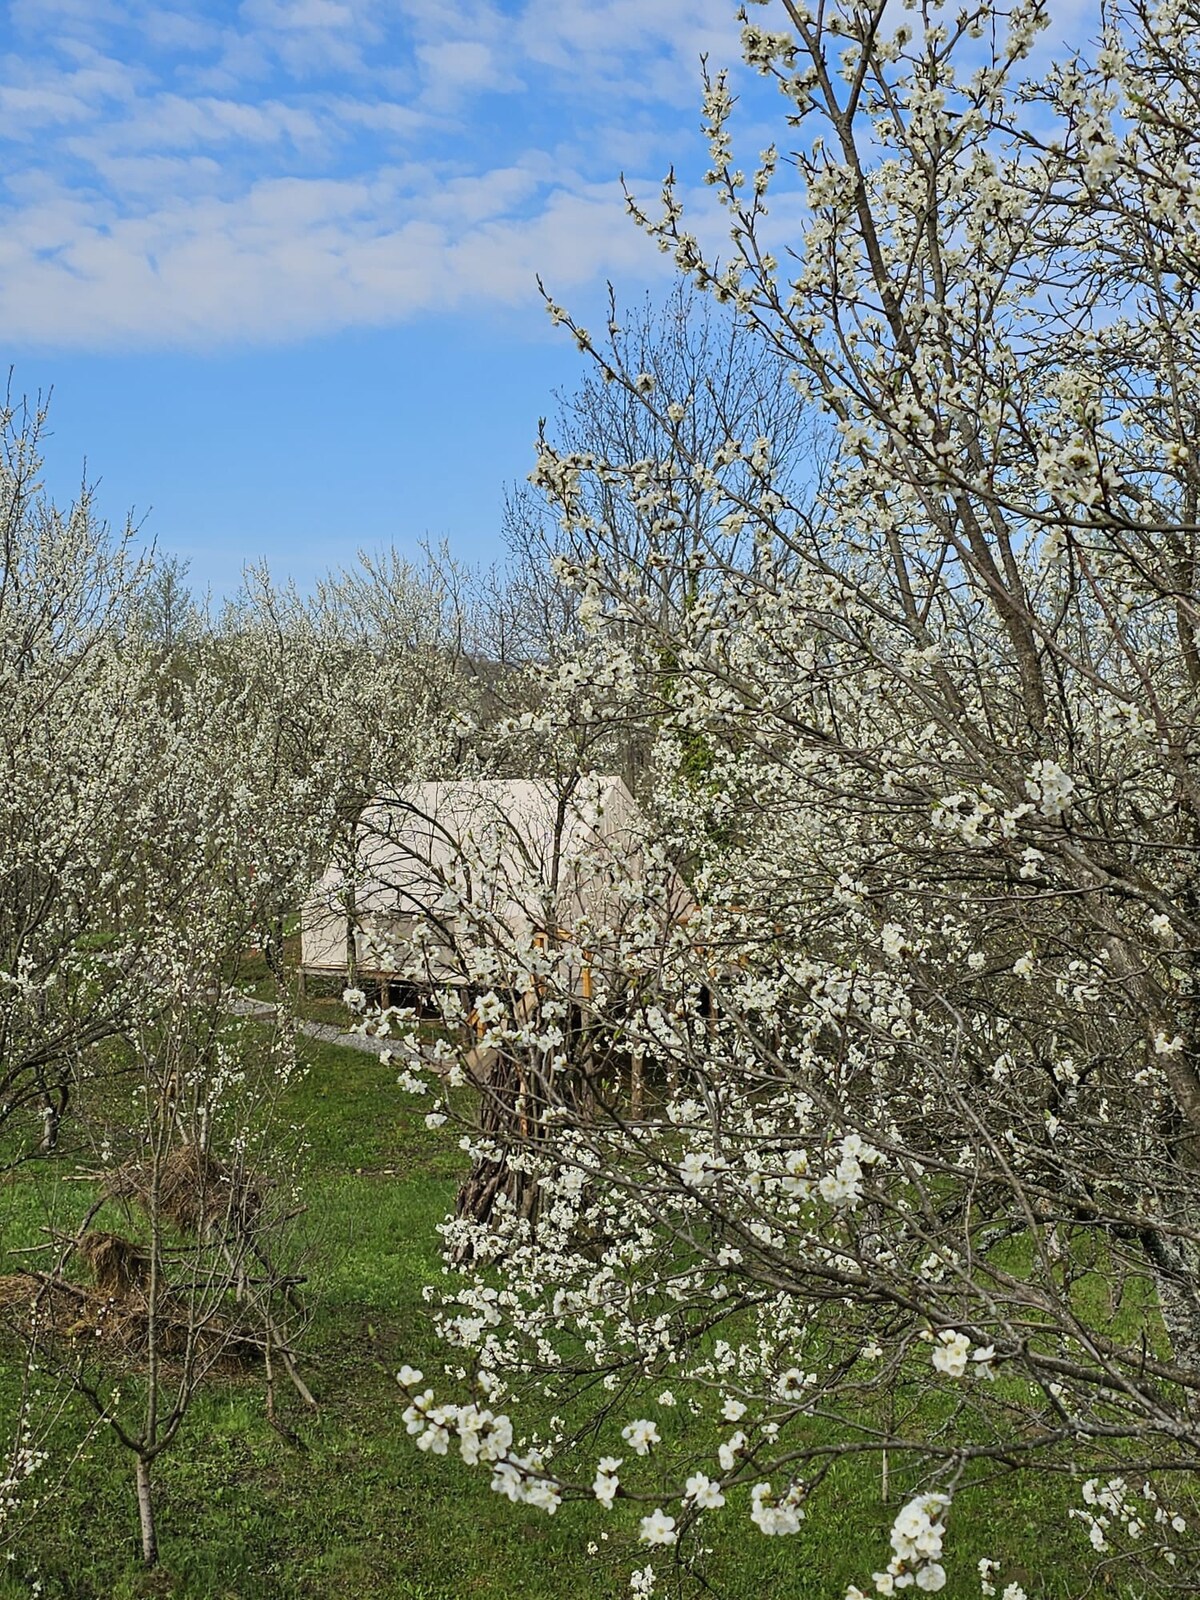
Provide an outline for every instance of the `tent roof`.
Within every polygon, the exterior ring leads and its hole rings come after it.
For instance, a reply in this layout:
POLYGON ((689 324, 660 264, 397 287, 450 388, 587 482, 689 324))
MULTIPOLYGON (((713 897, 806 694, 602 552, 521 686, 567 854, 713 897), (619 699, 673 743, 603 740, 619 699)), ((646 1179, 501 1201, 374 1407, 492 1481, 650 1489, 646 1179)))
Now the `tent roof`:
MULTIPOLYGON (((549 918, 569 927, 585 916, 594 923, 609 922, 619 910, 622 889, 640 881, 648 826, 623 780, 613 775, 583 778, 565 791, 548 781, 521 779, 470 779, 413 783, 391 798, 373 801, 361 817, 355 897, 358 912, 402 916, 420 913, 444 914, 465 901, 475 910, 537 925, 549 918)), ((315 892, 328 905, 343 881, 340 869, 330 866, 315 892)))

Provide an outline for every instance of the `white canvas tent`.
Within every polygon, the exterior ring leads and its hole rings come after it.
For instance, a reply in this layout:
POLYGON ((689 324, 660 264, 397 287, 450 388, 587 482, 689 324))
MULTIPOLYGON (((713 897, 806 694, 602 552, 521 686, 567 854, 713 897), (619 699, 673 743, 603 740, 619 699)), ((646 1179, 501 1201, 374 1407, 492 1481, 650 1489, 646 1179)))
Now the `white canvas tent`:
MULTIPOLYGON (((302 970, 307 974, 346 975, 352 937, 356 968, 360 974, 417 976, 439 983, 467 982, 463 952, 487 947, 503 965, 504 954, 540 942, 568 943, 590 950, 611 944, 628 916, 645 912, 647 824, 620 777, 584 778, 562 790, 545 781, 503 779, 416 783, 393 799, 368 806, 359 823, 353 871, 330 864, 301 910, 302 970)), ((654 898, 656 922, 685 920, 693 904, 680 879, 661 873, 654 898)))

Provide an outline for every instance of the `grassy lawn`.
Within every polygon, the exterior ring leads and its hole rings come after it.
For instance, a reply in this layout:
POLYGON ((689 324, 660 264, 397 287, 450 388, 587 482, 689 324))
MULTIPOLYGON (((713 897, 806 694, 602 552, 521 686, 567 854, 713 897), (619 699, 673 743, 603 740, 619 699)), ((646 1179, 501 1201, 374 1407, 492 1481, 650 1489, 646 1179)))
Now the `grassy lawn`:
MULTIPOLYGON (((620 1504, 607 1515, 592 1502, 565 1503, 553 1518, 493 1495, 485 1472, 420 1454, 405 1434, 394 1371, 407 1360, 434 1376, 442 1370, 421 1288, 440 1273, 434 1229, 452 1199, 461 1157, 451 1128, 431 1133, 373 1057, 303 1040, 311 1071, 291 1093, 288 1114, 308 1130, 310 1221, 316 1245, 310 1290, 316 1311, 303 1364, 321 1411, 312 1418, 288 1401, 287 1419, 304 1443, 292 1448, 267 1423, 257 1374, 213 1384, 196 1401, 180 1440, 158 1469, 162 1569, 151 1577, 140 1573, 131 1463, 108 1435, 98 1434, 0 1583, 0 1598, 30 1594, 84 1600, 160 1595, 200 1600, 453 1600, 456 1596, 493 1600, 603 1600, 628 1595, 629 1548, 618 1548, 641 1512, 620 1504)), ((851 1580, 866 1584, 887 1556, 887 1532, 906 1485, 895 1485, 889 1504, 881 1502, 877 1463, 852 1463, 798 1536, 770 1541, 749 1526, 742 1506, 725 1513, 711 1575, 730 1600, 839 1600, 851 1580)), ((955 1506, 949 1595, 978 1596, 973 1564, 981 1553, 1006 1561, 1006 1581, 1022 1577, 1032 1600, 1067 1600, 1083 1590, 1084 1535, 1048 1514, 1045 1494, 1078 1498, 1064 1481, 1038 1488, 1031 1480, 955 1506), (1048 1519, 1064 1530, 1050 1549, 1043 1540, 1048 1519), (1023 1569, 1037 1560, 1036 1583, 1023 1569)), ((667 1442, 687 1426, 681 1411, 656 1413, 667 1442)), ((15 1368, 10 1358, 0 1377, 0 1404, 11 1403, 15 1368)), ((61 1443, 78 1436, 81 1411, 63 1420, 61 1443)), ((658 1592, 693 1595, 695 1588, 661 1584, 658 1592)))

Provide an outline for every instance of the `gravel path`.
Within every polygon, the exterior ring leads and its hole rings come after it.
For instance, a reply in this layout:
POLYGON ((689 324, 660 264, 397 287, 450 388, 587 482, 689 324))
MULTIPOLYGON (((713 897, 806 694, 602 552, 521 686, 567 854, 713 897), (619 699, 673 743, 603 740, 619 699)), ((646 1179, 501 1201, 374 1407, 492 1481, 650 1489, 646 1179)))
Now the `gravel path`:
MULTIPOLYGON (((331 1024, 296 1018, 294 1024, 296 1031, 326 1043, 378 1056, 383 1047, 378 1040, 353 1032, 340 1029, 331 1024)), ((265 1020, 274 1020, 275 1008, 271 1003, 245 997, 232 997, 226 1008, 233 1014, 265 1020)))

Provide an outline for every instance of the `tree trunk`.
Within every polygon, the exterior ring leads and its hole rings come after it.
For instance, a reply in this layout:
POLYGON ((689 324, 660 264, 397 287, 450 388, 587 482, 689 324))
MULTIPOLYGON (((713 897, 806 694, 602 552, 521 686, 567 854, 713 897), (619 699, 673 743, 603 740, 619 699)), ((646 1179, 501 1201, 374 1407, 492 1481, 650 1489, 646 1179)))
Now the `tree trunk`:
MULTIPOLYGON (((504 1150, 511 1144, 518 1146, 528 1141, 530 1122, 527 1083, 511 1058, 490 1050, 481 1089, 481 1130, 504 1150)), ((541 1191, 536 1179, 523 1171, 512 1169, 503 1155, 499 1161, 477 1160, 458 1191, 455 1216, 483 1224, 489 1223, 498 1194, 505 1193, 514 1211, 535 1222, 541 1191)), ((470 1252, 462 1251, 460 1260, 470 1252)))
MULTIPOLYGON (((591 1116, 595 1093, 586 1067, 587 1055, 582 1030, 575 1031, 572 1048, 577 1057, 575 1071, 553 1075, 548 1063, 535 1051, 517 1047, 511 1054, 479 1044, 465 1057, 464 1068, 481 1091, 480 1128, 500 1150, 499 1160, 477 1159, 458 1191, 455 1217, 486 1225, 490 1222, 499 1195, 504 1193, 511 1211, 536 1227, 544 1190, 538 1176, 510 1166, 507 1150, 524 1148, 543 1139, 542 1114, 552 1099, 585 1122, 591 1116)), ((513 1013, 518 1024, 530 1023, 538 1014, 540 1002, 534 990, 519 999, 513 1013)), ((472 1257, 472 1245, 463 1242, 451 1254, 460 1265, 472 1257)))
POLYGON ((345 917, 346 985, 349 989, 357 987, 358 974, 357 951, 357 909, 354 885, 350 882, 345 891, 344 905, 345 917))
POLYGON ((285 973, 283 920, 282 914, 273 914, 270 919, 263 941, 263 955, 269 971, 275 982, 277 993, 282 994, 284 989, 285 973))
POLYGON ((1200 1252, 1187 1240, 1166 1238, 1155 1230, 1147 1230, 1141 1240, 1152 1265, 1153 1279, 1160 1312, 1175 1364, 1183 1370, 1200 1375, 1200 1252))
POLYGON ((158 1549, 151 1481, 151 1463, 146 1457, 138 1455, 136 1462, 136 1484, 141 1534, 143 1563, 147 1568, 156 1566, 158 1561, 158 1549))
POLYGON ((39 1074, 39 1084, 41 1091, 43 1132, 39 1144, 39 1153, 45 1155, 52 1154, 57 1150, 60 1131, 70 1105, 71 1089, 68 1068, 63 1063, 57 1082, 47 1082, 44 1075, 39 1074))

